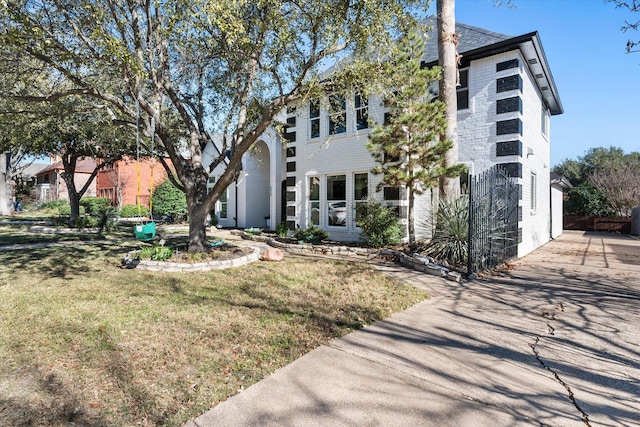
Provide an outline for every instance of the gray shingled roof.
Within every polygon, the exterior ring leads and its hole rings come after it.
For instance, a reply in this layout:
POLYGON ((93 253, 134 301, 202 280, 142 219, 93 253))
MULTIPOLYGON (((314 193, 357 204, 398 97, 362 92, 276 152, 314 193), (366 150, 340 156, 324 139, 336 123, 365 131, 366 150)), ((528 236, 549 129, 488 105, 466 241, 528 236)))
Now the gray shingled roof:
MULTIPOLYGON (((457 52, 460 54, 484 47, 510 39, 513 37, 461 23, 456 23, 456 34, 459 34, 457 52)), ((437 45, 437 37, 435 19, 431 18, 427 23, 433 28, 429 33, 429 38, 426 45, 425 54, 422 59, 426 63, 437 62, 438 58, 437 45)))

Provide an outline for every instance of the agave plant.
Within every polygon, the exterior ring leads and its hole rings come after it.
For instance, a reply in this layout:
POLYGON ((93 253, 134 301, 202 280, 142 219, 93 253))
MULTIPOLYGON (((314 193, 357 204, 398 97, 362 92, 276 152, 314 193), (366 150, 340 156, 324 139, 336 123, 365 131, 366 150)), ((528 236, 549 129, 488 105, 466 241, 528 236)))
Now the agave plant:
POLYGON ((469 223, 468 204, 469 202, 468 195, 464 194, 457 198, 440 199, 437 208, 430 211, 423 223, 432 233, 432 238, 423 249, 423 253, 432 257, 437 260, 446 261, 451 264, 460 265, 466 263, 468 254, 468 229, 469 223))

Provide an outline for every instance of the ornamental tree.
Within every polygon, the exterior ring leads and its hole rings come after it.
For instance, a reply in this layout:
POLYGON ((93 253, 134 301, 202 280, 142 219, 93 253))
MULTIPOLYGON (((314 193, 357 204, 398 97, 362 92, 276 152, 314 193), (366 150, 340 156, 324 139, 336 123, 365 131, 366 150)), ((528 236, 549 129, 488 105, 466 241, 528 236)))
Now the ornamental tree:
POLYGON ((446 123, 444 115, 445 107, 444 103, 431 97, 428 91, 430 85, 440 77, 440 68, 426 69, 421 67, 421 61, 424 51, 424 36, 414 29, 398 45, 394 57, 386 63, 386 73, 392 88, 388 94, 385 101, 390 110, 388 123, 374 128, 367 146, 378 164, 372 172, 383 176, 378 186, 378 191, 385 186, 405 186, 408 197, 408 225, 409 243, 415 243, 415 230, 414 209, 415 195, 424 193, 428 189, 435 187, 442 176, 453 177, 459 176, 465 169, 464 165, 445 165, 445 156, 452 146, 452 141, 440 137, 445 133, 446 123))

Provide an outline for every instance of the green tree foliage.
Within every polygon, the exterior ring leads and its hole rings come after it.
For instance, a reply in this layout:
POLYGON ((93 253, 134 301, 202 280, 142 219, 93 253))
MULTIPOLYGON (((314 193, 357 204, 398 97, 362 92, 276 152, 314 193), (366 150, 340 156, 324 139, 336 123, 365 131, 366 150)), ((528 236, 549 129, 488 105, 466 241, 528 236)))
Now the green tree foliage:
POLYGON ((587 183, 578 187, 572 188, 567 194, 567 198, 564 204, 564 209, 567 215, 605 217, 613 215, 613 209, 605 196, 597 189, 587 183))
POLYGON ((640 203, 640 152, 625 153, 620 147, 596 147, 588 150, 585 155, 575 159, 567 159, 552 169, 557 173, 566 177, 575 187, 569 191, 565 209, 566 213, 572 215, 603 216, 629 216, 632 208, 640 203))
MULTIPOLYGON (((170 159, 175 172, 176 185, 185 192, 189 211, 189 251, 203 251, 207 248, 205 219, 222 193, 239 174, 242 156, 272 124, 277 114, 291 101, 321 91, 325 82, 316 76, 325 65, 350 54, 354 63, 375 68, 399 30, 414 22, 413 13, 426 12, 429 3, 422 0, 367 1, 317 0, 286 1, 282 0, 195 0, 187 2, 124 2, 113 0, 18 0, 0 3, 0 45, 5 46, 13 58, 20 55, 29 57, 50 77, 55 76, 69 85, 46 95, 38 95, 41 100, 57 99, 74 94, 95 98, 124 120, 135 124, 139 104, 142 129, 170 159), (203 164, 203 153, 214 131, 224 136, 214 159, 203 164), (209 173, 220 164, 226 169, 209 192, 206 187, 209 173)), ((330 83, 357 75, 372 79, 379 74, 371 71, 339 74, 330 83)), ((24 85, 25 93, 12 93, 23 97, 29 95, 29 87, 24 85)))
POLYGON ((451 141, 442 139, 445 127, 444 104, 440 101, 429 97, 428 87, 439 78, 439 68, 425 69, 420 66, 425 44, 423 36, 418 30, 412 30, 399 44, 394 57, 385 64, 385 71, 389 77, 393 90, 386 98, 386 103, 390 110, 389 123, 375 128, 367 145, 378 165, 373 169, 372 173, 383 175, 378 190, 385 186, 405 186, 409 198, 408 211, 408 228, 409 240, 412 245, 415 241, 414 208, 415 196, 437 185, 440 177, 445 176, 452 177, 459 176, 466 168, 462 165, 444 166, 444 156, 452 145, 451 141))
POLYGON ((173 220, 180 220, 185 218, 188 211, 186 198, 184 193, 179 189, 169 180, 165 180, 154 190, 152 202, 153 206, 153 215, 157 217, 169 217, 173 220))

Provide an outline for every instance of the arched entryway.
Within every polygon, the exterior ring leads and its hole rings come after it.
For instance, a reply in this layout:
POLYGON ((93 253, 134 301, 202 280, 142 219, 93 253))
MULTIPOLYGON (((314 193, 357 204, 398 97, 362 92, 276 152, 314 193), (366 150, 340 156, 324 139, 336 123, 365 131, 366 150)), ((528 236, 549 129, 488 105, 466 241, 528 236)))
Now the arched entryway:
POLYGON ((264 141, 260 140, 252 148, 247 158, 246 173, 246 227, 267 228, 267 219, 270 223, 270 200, 271 190, 270 185, 271 165, 269 149, 267 145, 264 141))

